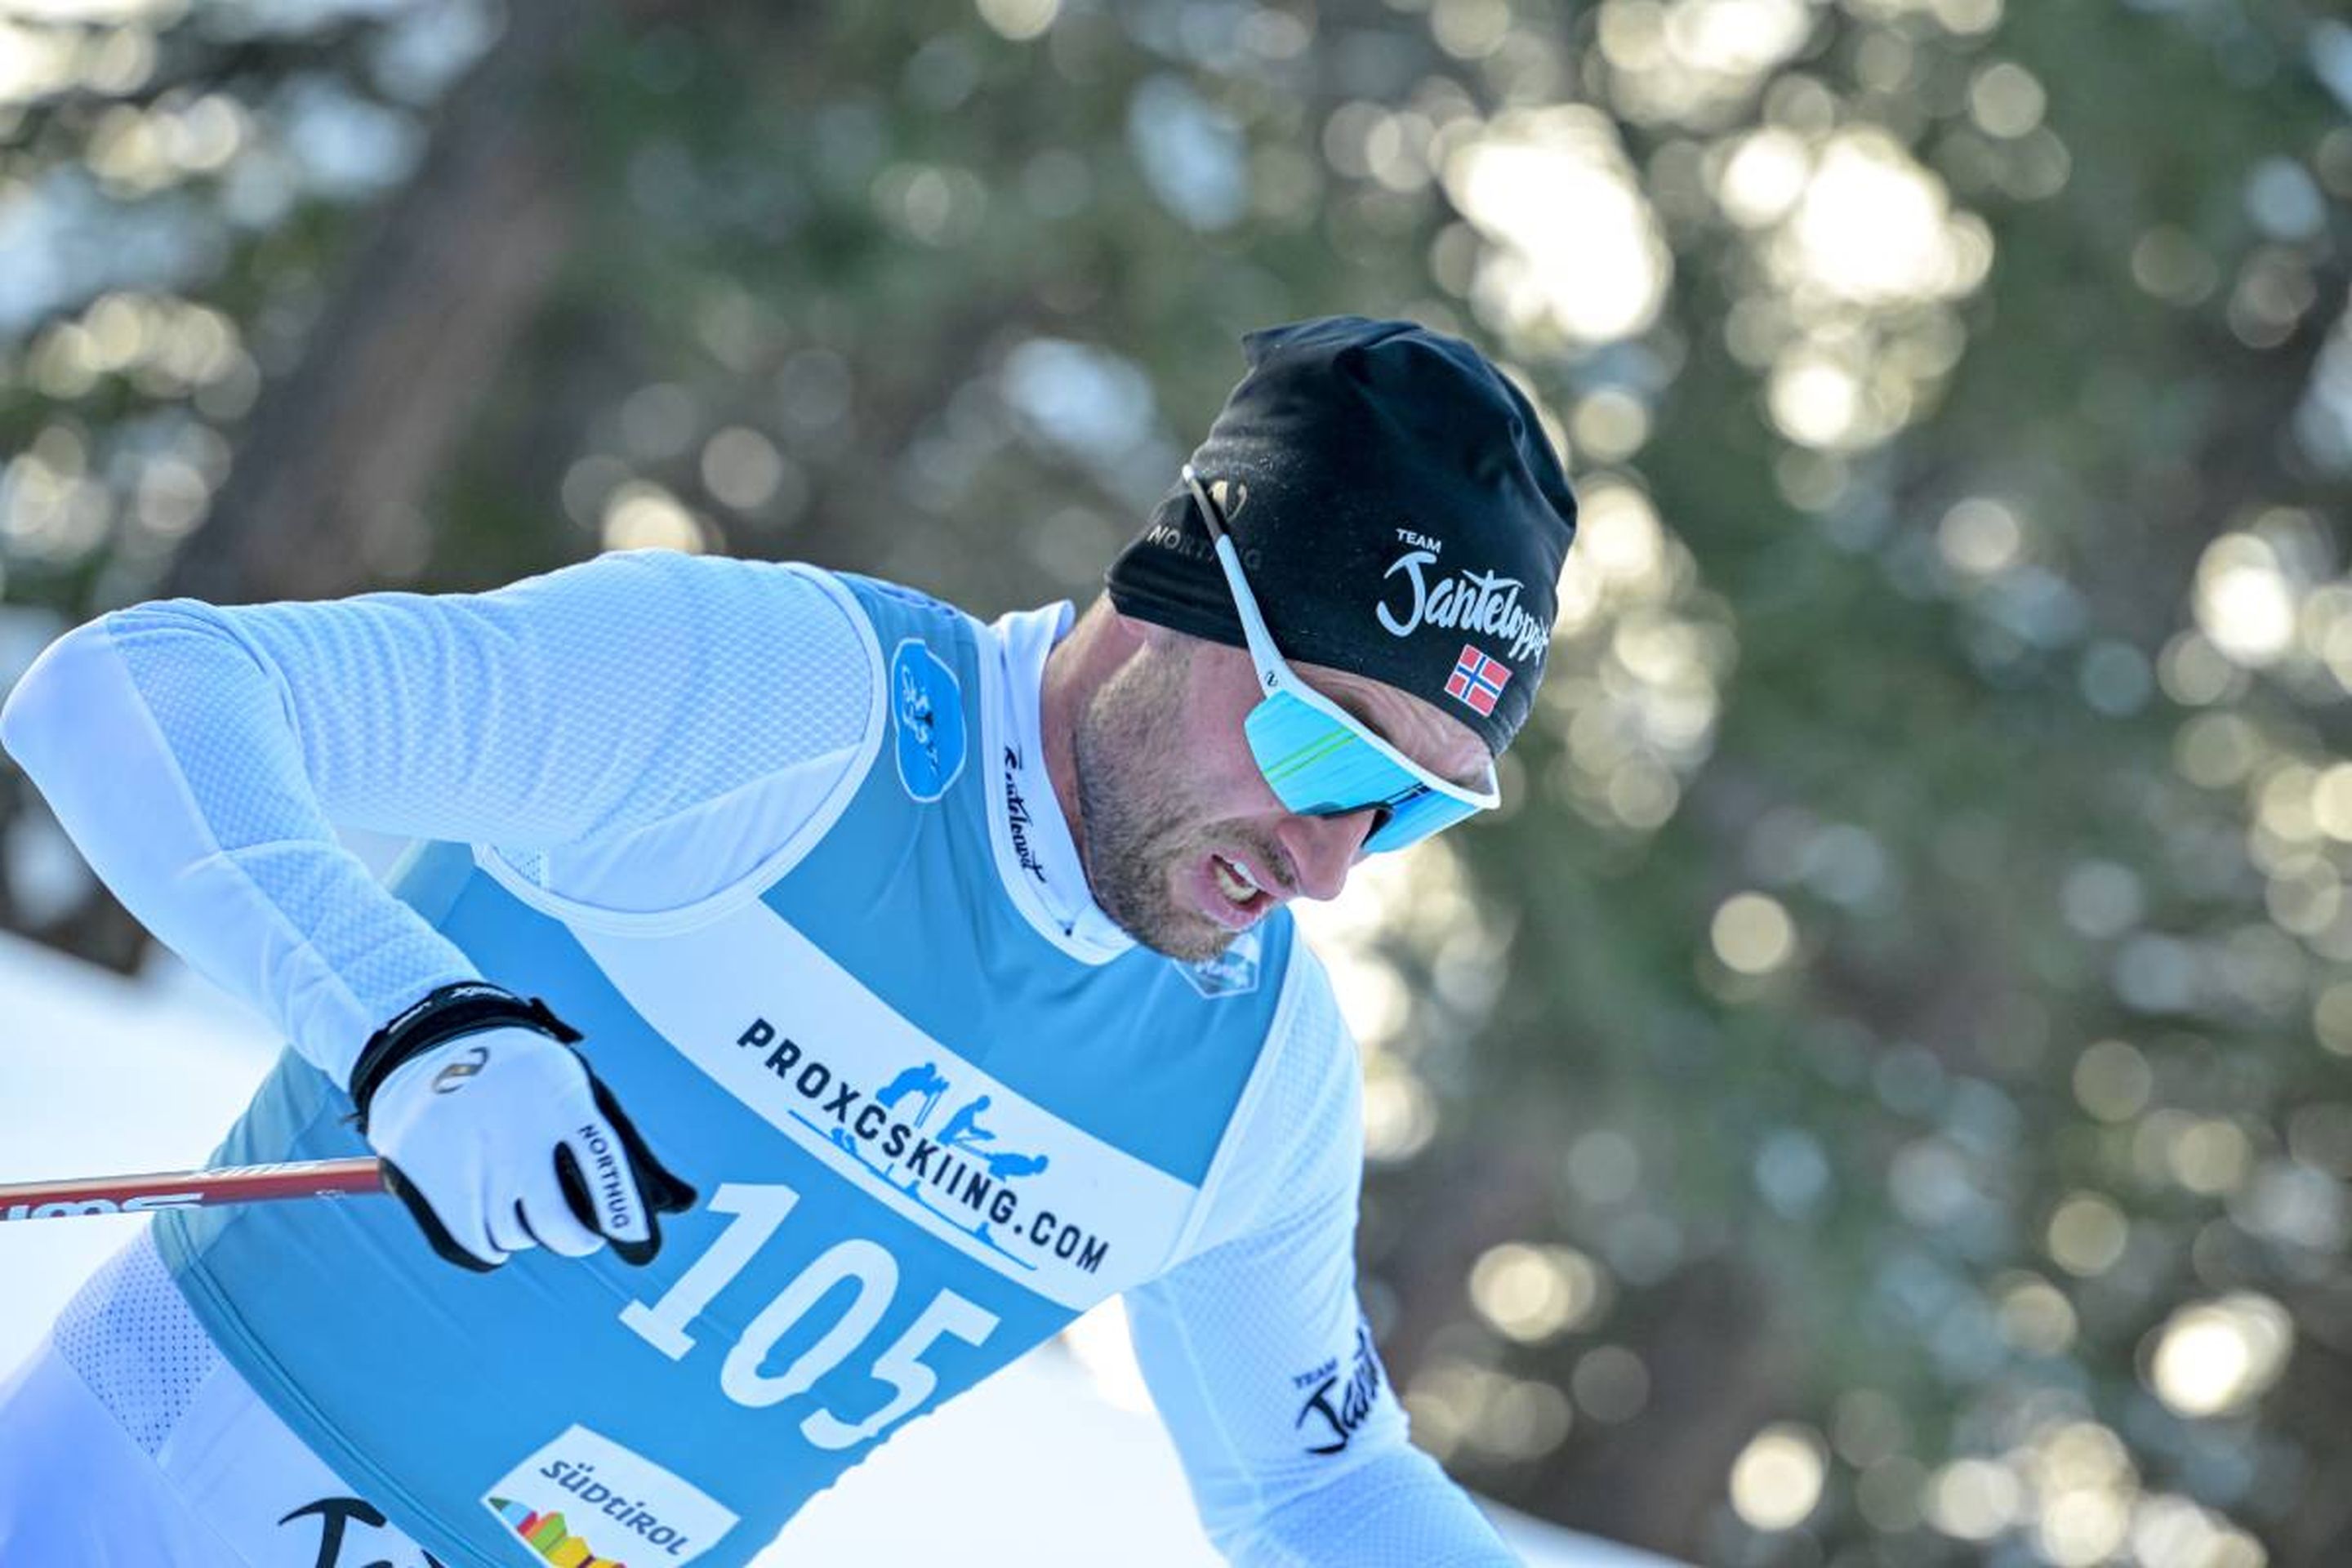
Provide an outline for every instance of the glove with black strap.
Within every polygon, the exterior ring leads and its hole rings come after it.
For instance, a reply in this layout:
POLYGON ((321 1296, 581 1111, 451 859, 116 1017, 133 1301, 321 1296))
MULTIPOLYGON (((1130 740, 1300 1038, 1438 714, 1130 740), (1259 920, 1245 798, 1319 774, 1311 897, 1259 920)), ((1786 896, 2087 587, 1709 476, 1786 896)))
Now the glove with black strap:
POLYGON ((486 1273, 522 1249, 540 1245, 568 1257, 583 1257, 609 1242, 623 1261, 642 1266, 660 1247, 658 1215, 691 1208, 696 1192, 662 1165, 572 1044, 582 1037, 536 998, 527 1000, 484 981, 441 986, 371 1037, 353 1068, 351 1087, 361 1132, 385 1161, 387 1187, 404 1202, 438 1255, 467 1268, 486 1273))

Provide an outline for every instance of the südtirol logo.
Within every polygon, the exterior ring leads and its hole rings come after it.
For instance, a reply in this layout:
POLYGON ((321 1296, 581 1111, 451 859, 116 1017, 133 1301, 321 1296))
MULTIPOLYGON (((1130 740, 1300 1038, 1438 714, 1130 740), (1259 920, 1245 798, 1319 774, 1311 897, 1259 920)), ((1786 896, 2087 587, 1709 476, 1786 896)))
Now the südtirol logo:
POLYGON ((1522 581, 1464 568, 1450 575, 1433 571, 1439 559, 1441 542, 1411 530, 1399 529, 1396 537, 1406 547, 1383 572, 1383 589, 1374 609, 1379 624, 1391 635, 1402 639, 1425 627, 1476 632, 1510 643, 1510 660, 1519 663, 1540 658, 1549 645, 1549 626, 1521 605, 1522 581))
POLYGON ((891 709, 896 738, 896 762, 904 786, 912 798, 926 803, 939 800, 961 771, 965 760, 966 727, 960 687, 951 670, 919 639, 902 640, 894 652, 891 667, 891 709))
POLYGON ((576 1426, 521 1461, 482 1497, 483 1505, 537 1561, 569 1568, 643 1568, 649 1564, 688 1564, 703 1555, 738 1522, 738 1516, 677 1476, 588 1428, 576 1426))

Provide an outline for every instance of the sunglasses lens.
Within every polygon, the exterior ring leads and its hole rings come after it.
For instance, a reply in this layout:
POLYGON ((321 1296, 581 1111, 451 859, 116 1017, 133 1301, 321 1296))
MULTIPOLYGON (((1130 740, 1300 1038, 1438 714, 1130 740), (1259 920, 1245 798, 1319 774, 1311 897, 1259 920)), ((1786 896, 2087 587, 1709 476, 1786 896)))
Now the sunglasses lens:
POLYGON ((1391 813, 1367 842, 1367 849, 1377 852, 1403 847, 1475 813, 1478 807, 1432 789, 1337 719, 1279 689, 1261 700, 1245 720, 1245 734, 1262 773, 1284 808, 1299 815, 1339 815, 1378 805, 1391 813))
POLYGON ((1301 815, 1332 815, 1380 798, 1393 787, 1393 766, 1360 742, 1347 728, 1314 708, 1279 690, 1260 700, 1245 720, 1245 733, 1255 759, 1272 791, 1287 810, 1301 815))

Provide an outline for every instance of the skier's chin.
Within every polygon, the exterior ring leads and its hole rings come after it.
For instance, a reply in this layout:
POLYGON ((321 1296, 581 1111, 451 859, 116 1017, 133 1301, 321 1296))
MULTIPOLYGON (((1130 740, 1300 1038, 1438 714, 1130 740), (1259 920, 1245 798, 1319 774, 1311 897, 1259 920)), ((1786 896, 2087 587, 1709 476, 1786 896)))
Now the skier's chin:
POLYGON ((1197 963, 1214 959, 1227 950, 1241 932, 1188 905, 1179 886, 1184 881, 1178 866, 1171 866, 1149 897, 1104 899, 1099 889, 1096 899, 1114 923, 1141 946, 1180 963, 1197 963))

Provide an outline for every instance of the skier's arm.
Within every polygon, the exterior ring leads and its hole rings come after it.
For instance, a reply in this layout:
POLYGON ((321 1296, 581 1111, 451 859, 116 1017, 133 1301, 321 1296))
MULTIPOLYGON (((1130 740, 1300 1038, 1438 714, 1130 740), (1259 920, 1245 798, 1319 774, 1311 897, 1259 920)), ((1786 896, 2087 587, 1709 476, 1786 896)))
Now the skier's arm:
POLYGON ((343 1084, 369 1036, 436 987, 477 976, 472 964, 336 845, 332 824, 523 851, 590 840, 612 845, 655 819, 679 817, 762 774, 802 765, 844 767, 869 718, 869 656, 843 607, 812 580, 775 565, 646 553, 611 556, 481 595, 371 595, 341 601, 228 608, 173 600, 116 612, 78 629, 45 652, 0 711, 0 741, 31 777, 100 878, 157 937, 268 1017, 304 1056, 343 1084))
POLYGON ((688 1201, 562 1038, 564 1028, 490 995, 466 958, 336 844, 331 823, 530 851, 562 849, 592 864, 662 868, 636 885, 691 900, 697 875, 723 883, 762 839, 702 808, 765 778, 807 773, 838 783, 871 719, 872 657, 844 606, 813 579, 756 563, 646 554, 609 558, 482 595, 381 595, 330 603, 221 608, 181 600, 121 611, 73 632, 44 655, 0 712, 0 734, 104 881, 158 937, 272 1020, 299 1052, 355 1094, 369 1140, 393 1163, 400 1193, 443 1256, 479 1268, 535 1242, 574 1255, 613 1240, 635 1261, 659 1245, 653 1215, 688 1201), (694 855, 642 853, 646 835, 675 849, 680 821, 694 855))
POLYGON ((1318 971, 1277 1048, 1286 1053, 1245 1127, 1217 1224, 1238 1232, 1127 1298, 1133 1340, 1150 1390, 1178 1448, 1203 1521, 1218 1548, 1243 1568, 1505 1568, 1517 1561, 1465 1495, 1407 1440, 1406 1417, 1381 1364, 1357 1304, 1353 1245, 1361 1145, 1356 1059, 1318 971))

